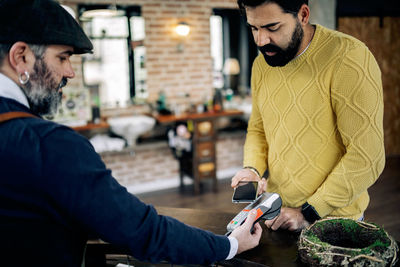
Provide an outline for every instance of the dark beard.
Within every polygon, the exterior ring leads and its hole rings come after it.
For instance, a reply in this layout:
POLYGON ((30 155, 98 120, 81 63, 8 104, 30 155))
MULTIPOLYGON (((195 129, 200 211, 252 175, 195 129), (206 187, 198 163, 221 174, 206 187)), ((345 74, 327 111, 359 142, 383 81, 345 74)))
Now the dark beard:
POLYGON ((296 27, 292 35, 291 41, 286 49, 283 49, 273 44, 268 44, 264 46, 258 48, 264 57, 264 58, 269 65, 273 67, 284 66, 291 61, 295 57, 298 52, 300 45, 304 35, 304 33, 299 22, 297 22, 296 27), (268 56, 265 52, 278 52, 273 56, 268 56))
POLYGON ((67 79, 63 78, 60 83, 54 80, 52 73, 45 63, 42 59, 37 59, 35 63, 33 72, 30 76, 30 79, 23 89, 28 100, 31 109, 34 113, 42 116, 55 114, 57 111, 59 103, 61 103, 62 94, 59 93, 59 89, 67 84, 67 79))

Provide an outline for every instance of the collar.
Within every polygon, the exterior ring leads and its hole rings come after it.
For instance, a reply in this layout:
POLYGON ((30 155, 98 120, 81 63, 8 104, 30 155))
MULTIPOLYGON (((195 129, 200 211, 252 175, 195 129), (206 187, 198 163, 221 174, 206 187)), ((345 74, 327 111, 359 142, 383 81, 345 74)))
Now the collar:
POLYGON ((296 58, 300 57, 300 56, 306 52, 310 45, 312 40, 311 39, 307 46, 300 54, 295 57, 296 58))
POLYGON ((25 95, 22 90, 16 83, 6 76, 4 74, 0 73, 0 96, 12 99, 24 105, 28 108, 30 108, 28 101, 25 95))
POLYGON ((315 25, 314 32, 312 34, 311 38, 308 44, 304 50, 298 55, 294 58, 298 58, 299 57, 307 51, 312 41, 316 30, 316 26, 315 25))

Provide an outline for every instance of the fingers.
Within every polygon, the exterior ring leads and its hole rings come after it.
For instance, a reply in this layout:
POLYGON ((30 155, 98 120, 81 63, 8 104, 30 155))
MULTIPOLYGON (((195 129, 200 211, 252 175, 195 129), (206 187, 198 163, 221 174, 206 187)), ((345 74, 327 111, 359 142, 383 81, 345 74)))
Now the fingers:
POLYGON ((239 181, 245 180, 250 181, 259 181, 259 179, 256 174, 255 174, 251 171, 247 169, 243 169, 239 171, 238 171, 232 179, 231 182, 231 187, 235 187, 238 185, 239 181))
POLYGON ((257 212, 255 210, 251 210, 249 213, 247 218, 244 224, 235 229, 231 234, 231 236, 236 238, 238 241, 238 248, 237 252, 238 254, 246 250, 253 248, 258 245, 261 237, 262 231, 262 230, 261 226, 257 223, 255 224, 252 232, 250 232, 251 228, 252 228, 257 216, 257 212))
POLYGON ((240 180, 244 178, 243 177, 241 173, 241 171, 239 171, 239 173, 238 171, 232 179, 231 182, 231 187, 233 187, 233 188, 237 186, 240 180))
POLYGON ((256 220, 257 212, 257 211, 253 209, 253 210, 250 211, 247 217, 245 222, 244 223, 245 227, 249 229, 249 230, 251 229, 253 225, 255 220, 256 220))
POLYGON ((268 221, 268 225, 266 220, 266 226, 272 230, 275 231, 279 229, 279 228, 286 229, 288 228, 288 223, 290 226, 290 224, 287 220, 287 218, 283 218, 285 217, 279 215, 279 216, 272 220, 268 221))
POLYGON ((233 187, 233 188, 237 186, 239 182, 239 181, 243 179, 244 178, 237 175, 235 175, 232 179, 231 183, 231 187, 233 187))
POLYGON ((262 178, 258 183, 257 195, 259 195, 265 192, 267 192, 267 182, 265 178, 262 178))
POLYGON ((293 208, 291 208, 283 207, 280 214, 274 219, 265 221, 266 226, 272 230, 285 229, 292 231, 298 231, 306 227, 307 227, 308 223, 301 214, 301 211, 297 209, 293 208))
POLYGON ((284 229, 286 229, 290 231, 294 231, 297 227, 295 226, 295 222, 294 222, 290 220, 287 220, 285 221, 281 224, 279 228, 284 229))
POLYGON ((268 228, 272 229, 272 227, 275 223, 275 222, 279 216, 277 217, 273 218, 275 219, 269 220, 265 220, 265 224, 267 227, 268 228))
POLYGON ((256 223, 253 228, 253 235, 257 237, 260 236, 261 236, 262 230, 262 228, 260 224, 258 223, 256 223))
POLYGON ((252 247, 256 247, 258 245, 261 238, 262 233, 262 229, 261 225, 257 222, 253 227, 253 231, 251 232, 252 242, 252 247))
POLYGON ((248 216, 244 224, 243 223, 244 229, 245 232, 250 233, 251 238, 249 240, 248 239, 250 248, 257 246, 261 237, 262 231, 262 229, 259 223, 254 224, 254 223, 257 218, 257 211, 253 209, 253 210, 250 211, 248 216))

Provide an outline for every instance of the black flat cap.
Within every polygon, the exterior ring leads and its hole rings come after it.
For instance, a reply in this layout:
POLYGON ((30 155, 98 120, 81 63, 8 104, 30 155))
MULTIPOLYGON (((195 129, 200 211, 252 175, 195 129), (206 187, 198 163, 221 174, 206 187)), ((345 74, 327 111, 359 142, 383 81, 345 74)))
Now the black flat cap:
POLYGON ((74 18, 62 7, 55 0, 0 0, 0 43, 7 44, 13 44, 19 41, 33 44, 54 45, 67 45, 74 47, 74 53, 79 54, 87 53, 93 51, 93 45, 74 18))

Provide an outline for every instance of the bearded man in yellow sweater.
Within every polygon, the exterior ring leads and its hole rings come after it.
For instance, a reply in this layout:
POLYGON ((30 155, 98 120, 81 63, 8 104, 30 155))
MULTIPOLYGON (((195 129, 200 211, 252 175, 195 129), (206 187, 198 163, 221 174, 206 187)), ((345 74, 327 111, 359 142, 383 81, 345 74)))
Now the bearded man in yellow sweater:
POLYGON ((264 191, 280 193, 283 201, 283 207, 279 216, 273 220, 266 221, 267 226, 274 230, 281 228, 293 231, 302 229, 319 218, 334 216, 361 219, 369 203, 369 196, 367 190, 377 179, 384 168, 385 158, 383 135, 383 95, 380 69, 372 54, 363 43, 348 35, 309 23, 310 12, 307 0, 238 0, 239 8, 244 12, 256 43, 261 53, 253 62, 251 83, 252 91, 252 112, 250 117, 244 150, 244 167, 232 179, 232 187, 237 186, 240 180, 257 180, 264 191), (267 180, 259 178, 266 169, 270 173, 267 180))

